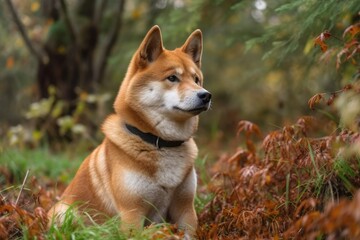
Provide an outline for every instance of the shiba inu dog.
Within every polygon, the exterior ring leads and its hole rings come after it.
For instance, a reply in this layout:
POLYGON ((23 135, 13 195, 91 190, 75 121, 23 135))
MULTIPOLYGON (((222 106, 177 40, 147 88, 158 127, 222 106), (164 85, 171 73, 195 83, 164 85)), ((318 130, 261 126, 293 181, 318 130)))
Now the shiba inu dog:
POLYGON ((194 206, 194 199, 197 183, 196 173, 194 167, 194 160, 198 152, 197 147, 192 137, 197 130, 199 113, 209 109, 211 102, 211 94, 203 88, 203 75, 201 71, 202 43, 202 34, 200 30, 194 31, 188 38, 182 47, 170 51, 163 47, 161 32, 159 26, 154 26, 149 31, 132 58, 125 77, 121 85, 114 104, 115 113, 109 116, 104 122, 102 128, 105 137, 103 141, 83 162, 72 181, 63 194, 60 201, 49 211, 48 216, 52 218, 61 217, 69 206, 77 202, 82 203, 79 211, 95 210, 110 216, 120 215, 122 229, 141 228, 143 224, 150 222, 161 222, 166 221, 177 224, 191 236, 197 228, 197 218, 194 206))

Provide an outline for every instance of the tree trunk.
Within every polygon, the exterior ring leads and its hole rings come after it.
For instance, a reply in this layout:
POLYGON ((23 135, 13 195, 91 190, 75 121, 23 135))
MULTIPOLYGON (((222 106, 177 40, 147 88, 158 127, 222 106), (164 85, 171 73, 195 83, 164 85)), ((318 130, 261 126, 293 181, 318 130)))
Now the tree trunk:
MULTIPOLYGON (((50 143, 60 139, 71 140, 71 134, 61 134, 57 121, 58 116, 53 116, 52 111, 61 104, 61 116, 73 116, 75 110, 81 93, 95 93, 97 84, 102 82, 107 63, 107 60, 116 41, 121 26, 125 0, 118 0, 116 8, 109 8, 113 15, 113 22, 107 33, 105 33, 105 43, 100 47, 98 41, 102 17, 107 5, 113 6, 113 4, 107 4, 107 0, 78 0, 74 13, 71 17, 65 0, 41 0, 41 11, 45 19, 52 21, 47 38, 40 49, 35 47, 30 40, 22 23, 19 18, 11 0, 6 0, 15 22, 30 52, 38 59, 37 82, 38 95, 39 99, 46 99, 50 97, 54 99, 49 113, 44 117, 38 120, 36 124, 38 129, 45 133, 50 143), (48 92, 51 87, 56 90, 53 93, 48 92), (98 56, 94 55, 98 52, 98 56)), ((88 118, 87 124, 92 123, 88 118)))

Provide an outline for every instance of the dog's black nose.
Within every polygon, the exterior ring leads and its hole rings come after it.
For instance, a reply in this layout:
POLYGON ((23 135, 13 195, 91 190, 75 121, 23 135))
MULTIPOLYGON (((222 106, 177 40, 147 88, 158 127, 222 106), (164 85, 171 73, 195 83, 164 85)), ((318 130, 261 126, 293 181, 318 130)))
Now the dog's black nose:
POLYGON ((197 95, 203 102, 205 104, 210 102, 212 96, 211 93, 210 93, 207 91, 200 91, 202 92, 198 92, 197 95))

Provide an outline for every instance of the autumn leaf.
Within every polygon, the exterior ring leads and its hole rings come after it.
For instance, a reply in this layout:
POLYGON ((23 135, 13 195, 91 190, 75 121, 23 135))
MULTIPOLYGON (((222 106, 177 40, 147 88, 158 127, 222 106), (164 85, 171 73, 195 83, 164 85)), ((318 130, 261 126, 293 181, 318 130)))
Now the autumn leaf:
POLYGON ((351 47, 353 48, 347 59, 352 59, 350 58, 354 59, 356 53, 360 53, 360 45, 358 41, 353 41, 352 45, 351 47))
POLYGON ((337 96, 336 93, 332 93, 328 100, 327 100, 326 104, 328 105, 332 105, 334 101, 337 96))
POLYGON ((259 127, 255 124, 249 121, 243 120, 238 123, 238 128, 237 135, 238 135, 242 132, 246 133, 245 134, 247 138, 248 137, 252 134, 255 134, 261 137, 261 132, 259 127))
POLYGON ((343 55, 346 54, 348 55, 349 51, 347 48, 342 49, 337 55, 336 68, 337 69, 339 69, 341 64, 342 64, 342 60, 341 60, 343 55))
POLYGON ((40 3, 36 1, 34 2, 32 2, 31 7, 31 11, 34 12, 38 11, 40 7, 40 3))
POLYGON ((312 109, 313 111, 315 104, 316 104, 320 102, 324 97, 324 93, 319 93, 315 95, 309 99, 308 104, 311 110, 312 109))
POLYGON ((12 69, 14 65, 14 58, 11 56, 9 56, 6 61, 6 69, 12 69))
POLYGON ((343 62, 350 60, 355 64, 356 64, 356 62, 354 63, 355 59, 355 54, 360 53, 360 43, 356 40, 355 39, 353 40, 348 42, 344 47, 337 55, 336 68, 338 69, 343 62), (345 55, 345 58, 342 56, 345 55), (344 61, 341 60, 344 59, 344 61))
POLYGON ((137 8, 133 10, 131 14, 132 19, 135 20, 139 19, 141 16, 141 10, 138 8, 137 8))
POLYGON ((238 150, 234 155, 227 160, 229 163, 236 162, 246 159, 249 157, 249 152, 247 151, 242 150, 238 150))
POLYGON ((355 23, 357 24, 351 25, 347 28, 346 29, 343 34, 343 38, 345 38, 346 35, 349 34, 351 35, 351 38, 355 38, 353 37, 360 32, 360 23, 355 23))
POLYGON ((355 87, 351 84, 349 84, 345 85, 342 89, 343 91, 347 91, 352 89, 355 87))
POLYGON ((328 48, 326 42, 325 44, 325 40, 326 40, 331 37, 331 36, 330 32, 326 31, 325 31, 319 35, 319 36, 315 38, 314 45, 319 45, 320 47, 323 52, 326 52, 327 48, 328 48))

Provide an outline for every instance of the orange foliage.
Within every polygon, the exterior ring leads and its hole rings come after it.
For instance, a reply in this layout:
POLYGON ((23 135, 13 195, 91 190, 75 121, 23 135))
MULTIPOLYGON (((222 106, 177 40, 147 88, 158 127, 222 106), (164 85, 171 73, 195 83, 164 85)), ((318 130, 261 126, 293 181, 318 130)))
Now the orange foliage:
POLYGON ((14 57, 10 56, 6 59, 6 68, 8 69, 12 69, 14 65, 14 57))
POLYGON ((6 204, 2 202, 0 205, 0 239, 14 239, 22 235, 22 229, 24 225, 28 231, 28 235, 32 238, 36 237, 38 239, 45 239, 43 235, 46 230, 46 228, 48 221, 46 212, 43 208, 39 207, 35 208, 33 214, 15 205, 11 204, 6 204))
MULTIPOLYGON (((347 131, 343 131, 336 134, 336 130, 312 117, 302 117, 293 125, 284 127, 280 130, 269 133, 262 141, 262 152, 254 152, 250 149, 245 150, 240 148, 233 155, 221 158, 214 166, 213 172, 217 172, 207 188, 215 194, 214 198, 199 215, 200 226, 198 230, 198 239, 277 239, 281 238, 290 239, 311 239, 327 234, 331 236, 345 236, 351 238, 359 237, 359 233, 351 230, 356 224, 360 224, 360 220, 355 213, 346 223, 337 223, 330 226, 337 217, 346 218, 350 213, 350 207, 342 208, 344 201, 354 207, 360 207, 360 191, 357 195, 359 199, 349 200, 341 200, 339 205, 333 204, 330 212, 328 203, 324 209, 325 202, 333 200, 323 193, 328 188, 339 193, 339 197, 353 194, 343 184, 333 169, 339 147, 340 148, 360 140, 360 134, 347 131), (308 137, 314 129, 321 127, 333 134, 323 137, 314 138, 308 137), (317 186, 312 180, 318 176, 324 185, 317 186), (314 195, 315 189, 320 189, 320 194, 314 195), (320 175, 323 171, 327 173, 320 175)), ((252 123, 242 120, 239 125, 240 131, 254 129, 252 123)), ((350 179, 354 189, 360 187, 360 178, 350 179)))
POLYGON ((327 43, 326 45, 325 41, 332 36, 329 32, 330 31, 324 31, 324 32, 319 35, 319 36, 315 38, 314 43, 315 46, 320 46, 321 50, 324 52, 326 52, 328 48, 327 43))
POLYGON ((354 38, 356 34, 357 35, 360 31, 360 23, 356 23, 356 24, 351 25, 347 28, 346 29, 343 34, 343 38, 345 38, 346 35, 349 34, 351 35, 351 38, 354 38))
MULTIPOLYGON (((24 229, 27 229, 27 238, 32 239, 46 239, 45 235, 47 230, 47 226, 48 220, 46 212, 53 203, 53 199, 55 198, 55 191, 54 193, 55 186, 50 184, 47 190, 39 184, 34 177, 31 181, 31 187, 32 191, 23 191, 20 200, 16 205, 15 196, 12 194, 7 194, 5 199, 1 194, 2 199, 0 199, 0 239, 17 239, 23 237, 24 229)), ((4 169, 0 169, 0 172, 5 173, 4 175, 8 183, 11 184, 12 175, 4 169)), ((57 186, 60 190, 64 188, 64 186, 57 186)))

